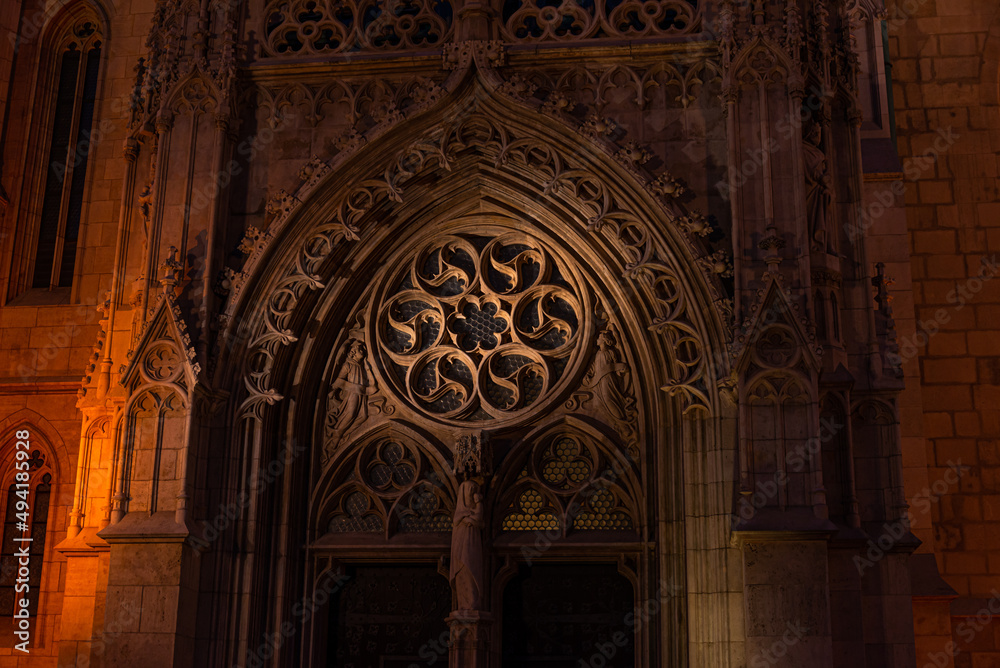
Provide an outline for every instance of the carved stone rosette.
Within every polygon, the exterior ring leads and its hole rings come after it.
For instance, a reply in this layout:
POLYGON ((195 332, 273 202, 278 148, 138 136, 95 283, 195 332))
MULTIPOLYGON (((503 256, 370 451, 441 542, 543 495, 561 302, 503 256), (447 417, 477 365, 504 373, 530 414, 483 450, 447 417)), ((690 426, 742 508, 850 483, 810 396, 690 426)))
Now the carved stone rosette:
POLYGON ((578 278, 563 265, 541 241, 523 233, 497 228, 437 236, 416 252, 405 253, 400 270, 385 277, 370 308, 370 340, 376 343, 377 366, 400 401, 433 420, 464 426, 496 424, 522 418, 550 403, 555 389, 568 376, 567 368, 576 363, 588 342, 589 297, 578 278))

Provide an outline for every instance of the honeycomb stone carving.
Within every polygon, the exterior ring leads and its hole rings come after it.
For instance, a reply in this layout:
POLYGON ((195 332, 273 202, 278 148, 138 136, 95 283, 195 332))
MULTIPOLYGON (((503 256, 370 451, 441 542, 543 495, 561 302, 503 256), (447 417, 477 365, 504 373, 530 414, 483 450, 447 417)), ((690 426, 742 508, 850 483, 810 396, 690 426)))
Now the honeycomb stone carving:
POLYGON ((568 531, 611 530, 629 531, 635 528, 633 511, 629 507, 623 472, 592 439, 574 431, 563 431, 539 439, 533 446, 531 455, 513 485, 513 492, 500 521, 500 530, 506 532, 553 530, 563 533, 568 531))
POLYGON ((399 262, 400 269, 387 276, 373 306, 371 340, 377 341, 379 369, 387 376, 387 383, 407 404, 435 420, 465 425, 514 420, 547 404, 586 344, 588 297, 578 281, 542 242, 523 233, 501 229, 440 235, 399 262))

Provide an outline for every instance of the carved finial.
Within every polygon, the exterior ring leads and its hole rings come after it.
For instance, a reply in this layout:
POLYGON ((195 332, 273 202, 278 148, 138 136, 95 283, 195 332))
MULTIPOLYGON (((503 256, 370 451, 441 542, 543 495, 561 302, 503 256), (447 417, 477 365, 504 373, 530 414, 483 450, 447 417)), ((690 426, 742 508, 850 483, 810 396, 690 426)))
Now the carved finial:
POLYGON ((799 60, 803 43, 801 19, 797 0, 787 0, 785 13, 786 21, 785 26, 786 30, 785 41, 786 48, 791 56, 795 60, 799 60))
POLYGON ((454 462, 454 472, 457 478, 464 480, 480 478, 484 479, 492 475, 492 446, 487 432, 483 431, 462 434, 457 444, 454 462))
POLYGON ((722 51, 724 65, 728 65, 731 61, 733 52, 735 51, 734 14, 734 7, 733 0, 724 0, 719 14, 720 44, 722 51))
POLYGON ((177 259, 178 249, 173 245, 169 246, 166 258, 160 267, 161 274, 160 283, 163 288, 165 294, 171 294, 178 281, 180 272, 183 268, 183 264, 177 259))
POLYGON ((870 279, 875 290, 874 299, 876 303, 876 333, 880 340, 883 356, 883 369, 896 377, 902 378, 902 359, 899 354, 898 338, 891 304, 892 298, 889 294, 888 289, 894 281, 885 275, 885 264, 880 262, 875 264, 876 274, 870 279))
POLYGON ((765 252, 764 260, 767 265, 767 271, 771 274, 777 274, 778 266, 781 261, 779 250, 784 248, 785 244, 784 240, 778 236, 777 230, 772 221, 767 227, 765 236, 758 242, 758 247, 765 252))

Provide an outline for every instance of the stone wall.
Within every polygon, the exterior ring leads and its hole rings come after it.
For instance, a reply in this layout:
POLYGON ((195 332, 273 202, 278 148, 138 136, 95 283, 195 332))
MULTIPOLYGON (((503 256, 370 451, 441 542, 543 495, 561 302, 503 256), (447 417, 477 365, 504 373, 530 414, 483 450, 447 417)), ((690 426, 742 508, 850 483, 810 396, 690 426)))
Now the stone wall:
POLYGON ((925 453, 908 450, 910 462, 926 459, 926 476, 909 476, 907 492, 914 510, 927 506, 918 495, 928 487, 933 532, 917 532, 932 547, 944 580, 958 593, 950 603, 950 624, 956 652, 948 646, 946 607, 937 606, 938 614, 917 610, 918 665, 954 658, 954 666, 1000 666, 1000 622, 984 623, 1000 610, 1000 346, 1000 265, 1000 193, 997 180, 1000 120, 997 81, 1000 58, 1000 20, 997 3, 986 0, 916 2, 890 2, 888 23, 898 148, 903 165, 916 323, 914 335, 901 349, 921 383, 925 453), (965 468, 958 483, 949 485, 949 465, 960 461, 965 468))

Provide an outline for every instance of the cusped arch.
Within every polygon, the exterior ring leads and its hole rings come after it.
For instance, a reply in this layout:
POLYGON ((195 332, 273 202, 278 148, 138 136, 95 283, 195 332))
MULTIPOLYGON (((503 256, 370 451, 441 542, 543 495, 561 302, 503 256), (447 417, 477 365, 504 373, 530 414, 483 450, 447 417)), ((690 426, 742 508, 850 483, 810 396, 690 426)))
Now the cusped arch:
POLYGON ((54 49, 63 49, 62 41, 76 37, 73 33, 74 27, 88 21, 96 21, 95 32, 104 42, 110 39, 111 24, 108 14, 103 5, 95 0, 73 0, 62 4, 58 11, 52 14, 41 28, 42 41, 54 49), (60 43, 55 42, 60 39, 60 43))
POLYGON ((550 420, 533 429, 511 447, 493 483, 487 502, 493 535, 498 536, 505 532, 555 530, 565 536, 572 532, 600 529, 611 529, 637 532, 646 522, 641 501, 644 497, 637 473, 639 463, 631 459, 624 445, 618 441, 611 428, 587 417, 570 414, 550 420), (526 495, 533 508, 524 508, 526 495), (555 526, 549 526, 550 517, 555 526))
POLYGON ((449 531, 457 487, 439 443, 403 423, 394 421, 376 426, 360 434, 348 445, 341 448, 334 459, 326 468, 314 488, 309 505, 309 540, 314 541, 337 533, 350 534, 366 533, 379 535, 387 539, 399 532, 449 531))

